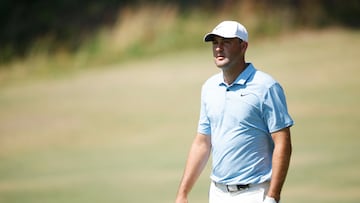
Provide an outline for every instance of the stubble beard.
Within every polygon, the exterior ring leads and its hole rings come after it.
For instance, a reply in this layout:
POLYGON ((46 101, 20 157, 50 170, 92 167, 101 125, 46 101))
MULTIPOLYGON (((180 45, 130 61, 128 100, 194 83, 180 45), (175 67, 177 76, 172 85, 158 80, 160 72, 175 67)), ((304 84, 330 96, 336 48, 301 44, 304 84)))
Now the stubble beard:
POLYGON ((214 60, 216 66, 221 69, 224 70, 225 68, 225 70, 229 68, 230 61, 228 60, 230 59, 224 58, 220 60, 216 58, 214 60))

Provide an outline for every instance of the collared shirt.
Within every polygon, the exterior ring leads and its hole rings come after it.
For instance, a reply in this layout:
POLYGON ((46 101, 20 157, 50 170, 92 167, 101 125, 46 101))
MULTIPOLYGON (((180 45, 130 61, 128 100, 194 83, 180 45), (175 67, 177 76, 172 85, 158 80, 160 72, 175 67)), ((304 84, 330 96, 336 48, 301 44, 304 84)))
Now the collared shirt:
POLYGON ((261 183, 270 180, 272 168, 272 157, 274 145, 271 134, 284 128, 292 126, 294 122, 288 113, 285 96, 282 88, 279 83, 267 74, 256 69, 250 62, 247 67, 237 78, 231 85, 227 85, 224 81, 222 73, 217 74, 207 80, 202 87, 200 116, 198 128, 199 133, 211 136, 212 152, 212 160, 213 158, 211 179, 216 182, 226 184, 252 184, 261 183))

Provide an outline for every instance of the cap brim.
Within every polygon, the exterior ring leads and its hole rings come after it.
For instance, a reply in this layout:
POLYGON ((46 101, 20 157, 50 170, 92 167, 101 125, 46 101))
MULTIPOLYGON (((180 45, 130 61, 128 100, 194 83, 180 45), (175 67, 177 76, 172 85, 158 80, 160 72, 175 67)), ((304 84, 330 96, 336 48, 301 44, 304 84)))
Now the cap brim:
POLYGON ((214 41, 214 37, 219 36, 217 37, 226 38, 230 38, 228 39, 233 38, 238 38, 244 41, 246 41, 242 39, 237 36, 224 36, 217 34, 211 33, 209 33, 205 35, 204 38, 204 42, 207 42, 214 41))
POLYGON ((215 35, 213 33, 209 33, 205 35, 204 38, 204 42, 208 42, 213 41, 215 35))
POLYGON ((219 34, 209 33, 205 35, 204 40, 205 42, 214 41, 214 37, 218 36, 216 37, 227 38, 233 38, 237 36, 223 36, 219 34))

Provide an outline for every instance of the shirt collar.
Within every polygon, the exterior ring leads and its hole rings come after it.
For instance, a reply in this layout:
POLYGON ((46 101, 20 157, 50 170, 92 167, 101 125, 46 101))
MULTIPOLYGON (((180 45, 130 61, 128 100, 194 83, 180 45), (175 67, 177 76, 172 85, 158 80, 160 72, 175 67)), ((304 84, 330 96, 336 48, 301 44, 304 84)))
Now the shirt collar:
MULTIPOLYGON (((231 85, 237 84, 240 85, 245 85, 246 81, 247 82, 251 75, 253 75, 256 70, 252 64, 253 63, 247 63, 247 66, 243 72, 241 72, 241 73, 231 85)), ((226 85, 226 83, 224 81, 223 76, 219 84, 220 85, 226 85)))

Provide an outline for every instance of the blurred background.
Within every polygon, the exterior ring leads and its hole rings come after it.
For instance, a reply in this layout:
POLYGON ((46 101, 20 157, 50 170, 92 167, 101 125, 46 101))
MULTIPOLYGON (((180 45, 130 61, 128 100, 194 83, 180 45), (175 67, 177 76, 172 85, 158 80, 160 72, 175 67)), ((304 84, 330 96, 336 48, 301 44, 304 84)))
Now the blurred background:
MULTIPOLYGON (((196 132, 201 84, 209 77, 218 71, 213 64, 209 45, 202 41, 203 36, 222 20, 236 20, 247 26, 250 43, 246 57, 258 68, 273 75, 285 87, 290 112, 297 124, 292 128, 294 150, 292 162, 283 194, 283 202, 301 203, 306 202, 360 202, 360 137, 359 133, 360 71, 360 0, 354 0, 182 0, 158 0, 48 1, 1 0, 0 5, 0 202, 173 202, 192 139, 196 132)), ((207 202, 209 165, 191 193, 190 202, 207 202)))
POLYGON ((239 20, 246 25, 250 32, 252 41, 262 37, 270 37, 303 29, 322 29, 331 26, 359 29, 359 0, 342 1, 338 0, 259 0, 255 1, 243 0, 239 1, 229 0, 222 1, 218 0, 159 0, 149 1, 143 0, 123 1, 87 1, 83 0, 71 1, 17 1, 3 0, 0 4, 0 53, 1 83, 9 77, 9 69, 21 69, 22 74, 50 72, 60 73, 70 69, 86 68, 93 66, 121 62, 129 59, 202 46, 201 39, 205 31, 209 30, 222 19, 234 19, 239 20))

